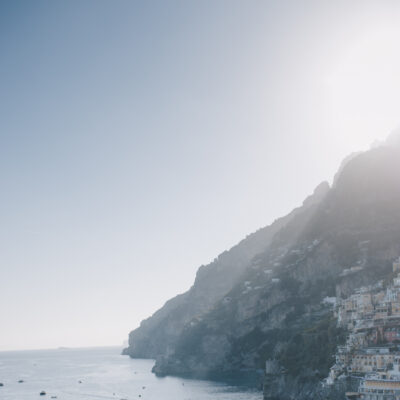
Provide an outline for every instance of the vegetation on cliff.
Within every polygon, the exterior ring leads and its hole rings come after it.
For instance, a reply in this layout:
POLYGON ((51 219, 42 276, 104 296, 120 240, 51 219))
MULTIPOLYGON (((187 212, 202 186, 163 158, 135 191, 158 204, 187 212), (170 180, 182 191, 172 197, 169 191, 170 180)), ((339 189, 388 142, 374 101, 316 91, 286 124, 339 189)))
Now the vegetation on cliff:
POLYGON ((132 356, 141 355, 157 358, 154 372, 161 374, 172 374, 208 377, 227 375, 240 371, 256 371, 264 368, 266 360, 274 359, 284 376, 293 378, 300 392, 300 382, 315 382, 325 378, 332 364, 336 346, 344 341, 345 333, 336 326, 332 307, 323 300, 327 297, 344 296, 356 288, 388 277, 392 260, 400 255, 400 147, 385 146, 356 155, 344 165, 331 188, 325 183, 319 186, 312 196, 290 214, 266 228, 255 233, 207 267, 202 267, 191 290, 168 304, 130 335, 130 347, 126 352, 132 356))

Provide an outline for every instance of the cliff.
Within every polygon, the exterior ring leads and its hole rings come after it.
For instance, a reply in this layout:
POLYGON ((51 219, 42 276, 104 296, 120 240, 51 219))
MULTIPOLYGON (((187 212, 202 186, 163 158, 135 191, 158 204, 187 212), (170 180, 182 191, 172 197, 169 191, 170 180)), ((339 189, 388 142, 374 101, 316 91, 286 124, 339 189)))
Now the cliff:
POLYGON ((194 285, 188 292, 170 301, 158 312, 130 334, 130 345, 126 353, 131 355, 158 358, 154 370, 158 374, 190 375, 196 377, 218 378, 244 372, 263 371, 267 360, 272 360, 279 373, 267 375, 264 388, 264 399, 315 398, 340 397, 344 388, 337 388, 328 394, 321 388, 320 381, 327 376, 337 344, 344 341, 345 333, 336 327, 332 307, 323 301, 326 296, 345 295, 358 287, 386 277, 391 273, 391 261, 400 255, 400 149, 397 142, 355 155, 344 164, 332 188, 323 183, 303 205, 275 223, 251 235, 228 252, 222 254, 214 263, 199 269, 194 285), (355 266, 360 267, 344 277, 343 271, 355 266))
POLYGON ((266 250, 277 233, 300 214, 310 215, 305 210, 313 210, 329 189, 328 183, 323 183, 317 187, 313 194, 305 200, 302 206, 294 210, 288 215, 277 220, 269 226, 263 228, 251 234, 231 249, 221 254, 211 263, 199 268, 193 285, 188 292, 181 294, 170 300, 152 316, 142 322, 139 328, 131 332, 129 336, 129 345, 122 353, 135 358, 156 358, 162 355, 168 355, 174 352, 176 342, 187 324, 192 324, 213 308, 241 279, 243 274, 250 265, 255 256, 266 250))

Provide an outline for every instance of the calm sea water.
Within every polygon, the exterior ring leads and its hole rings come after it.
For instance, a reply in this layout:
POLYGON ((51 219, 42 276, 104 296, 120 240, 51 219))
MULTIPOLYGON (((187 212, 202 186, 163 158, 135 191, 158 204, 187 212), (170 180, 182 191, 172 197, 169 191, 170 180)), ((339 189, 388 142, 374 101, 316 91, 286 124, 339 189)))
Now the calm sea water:
POLYGON ((4 385, 0 390, 0 400, 7 400, 49 399, 56 395, 58 400, 120 399, 167 400, 261 400, 262 396, 260 392, 216 382, 191 380, 172 377, 158 378, 150 372, 154 362, 150 360, 133 360, 126 356, 120 356, 121 348, 97 348, 95 349, 78 349, 29 351, 11 352, 0 352, 0 380, 4 385), (47 392, 46 397, 38 394, 43 390, 47 392), (24 383, 17 383, 22 379, 24 383))

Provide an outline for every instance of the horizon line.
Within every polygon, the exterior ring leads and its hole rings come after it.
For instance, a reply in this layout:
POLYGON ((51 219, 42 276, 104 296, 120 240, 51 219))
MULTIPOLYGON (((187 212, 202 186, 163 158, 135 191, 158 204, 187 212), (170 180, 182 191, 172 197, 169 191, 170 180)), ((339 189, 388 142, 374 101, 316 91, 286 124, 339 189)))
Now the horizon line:
POLYGON ((48 351, 57 350, 61 351, 74 350, 93 349, 100 348, 114 348, 119 347, 123 349, 126 345, 120 345, 115 344, 113 345, 108 345, 86 346, 63 346, 47 348, 35 348, 13 349, 0 349, 0 353, 10 352, 37 351, 48 351))

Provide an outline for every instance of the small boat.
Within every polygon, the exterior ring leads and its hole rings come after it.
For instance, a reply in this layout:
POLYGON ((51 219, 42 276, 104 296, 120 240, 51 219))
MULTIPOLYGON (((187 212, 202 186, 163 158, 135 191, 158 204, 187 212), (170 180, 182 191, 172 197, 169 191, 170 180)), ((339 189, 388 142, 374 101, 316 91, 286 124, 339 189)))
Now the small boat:
POLYGON ((40 396, 45 396, 46 394, 46 392, 45 391, 41 391, 40 394, 40 396))

